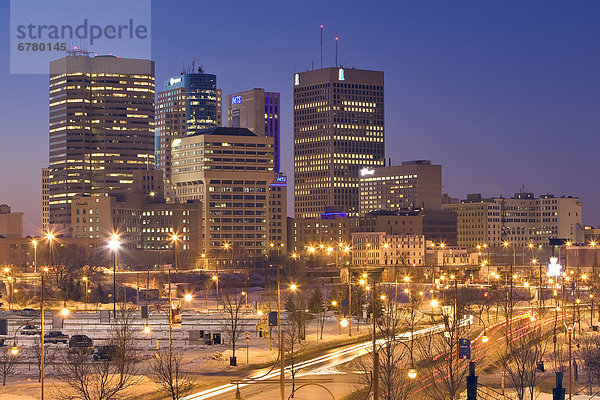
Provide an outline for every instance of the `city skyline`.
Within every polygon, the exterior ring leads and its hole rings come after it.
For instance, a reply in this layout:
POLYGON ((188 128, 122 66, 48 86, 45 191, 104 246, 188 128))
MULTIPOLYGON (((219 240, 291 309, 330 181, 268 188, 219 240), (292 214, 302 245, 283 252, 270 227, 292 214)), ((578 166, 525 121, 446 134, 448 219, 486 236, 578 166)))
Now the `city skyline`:
MULTIPOLYGON (((573 176, 579 174, 583 177, 599 163, 593 158, 598 139, 593 133, 599 118, 592 113, 597 102, 598 64, 595 21, 600 11, 597 5, 585 2, 567 6, 537 2, 512 8, 508 5, 437 4, 437 8, 414 5, 393 5, 394 12, 374 5, 359 16, 335 3, 321 6, 319 15, 307 15, 291 7, 270 3, 239 6, 249 8, 228 18, 228 25, 202 46, 193 46, 194 24, 178 24, 177 33, 170 30, 176 18, 192 20, 194 13, 168 13, 167 5, 153 2, 153 32, 155 38, 152 59, 156 64, 156 83, 180 72, 182 62, 189 66, 193 59, 218 76, 223 96, 254 87, 264 87, 281 93, 282 171, 292 178, 292 81, 294 73, 319 68, 319 24, 325 24, 324 66, 331 66, 334 56, 333 45, 336 34, 340 37, 339 61, 347 67, 382 69, 386 75, 386 157, 395 165, 410 159, 429 159, 444 166, 444 190, 452 196, 464 198, 467 193, 481 192, 486 196, 511 195, 524 185, 529 192, 579 196, 584 203, 584 224, 600 225, 600 210, 593 207, 600 197, 600 190, 573 176), (246 35, 239 34, 251 25, 248 16, 258 15, 270 6, 269 13, 264 14, 265 27, 255 27, 246 35), (267 35, 273 21, 280 33, 274 37, 267 35)), ((6 93, 21 91, 23 96, 2 99, 0 104, 5 112, 1 166, 5 172, 0 179, 2 202, 25 214, 25 234, 35 233, 41 222, 41 168, 48 165, 48 76, 8 75, 8 63, 3 63, 0 72, 0 85, 6 93)), ((225 15, 225 10, 216 5, 213 15, 225 15)), ((8 21, 8 3, 2 9, 4 22, 8 21)), ((293 204, 290 200, 287 214, 293 215, 293 204)), ((0 48, 8 51, 5 40, 0 48)), ((215 29, 224 25, 214 21, 215 29)))

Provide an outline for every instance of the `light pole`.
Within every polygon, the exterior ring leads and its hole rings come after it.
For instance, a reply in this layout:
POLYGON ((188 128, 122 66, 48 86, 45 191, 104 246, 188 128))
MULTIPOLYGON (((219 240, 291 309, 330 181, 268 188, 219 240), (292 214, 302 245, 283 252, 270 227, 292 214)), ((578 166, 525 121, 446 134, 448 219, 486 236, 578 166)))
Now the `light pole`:
POLYGON ((84 281, 85 285, 85 299, 84 310, 87 311, 88 301, 88 279, 85 275, 82 279, 84 281))
POLYGON ((373 273, 373 290, 371 299, 372 307, 372 327, 373 331, 372 336, 373 362, 373 382, 372 386, 373 390, 373 400, 379 400, 379 359, 378 352, 376 346, 376 286, 375 273, 373 273))
POLYGON ((33 239, 32 242, 34 249, 34 274, 37 274, 37 247, 38 241, 35 239, 33 239))
POLYGON ((41 397, 42 400, 44 399, 44 391, 45 361, 44 338, 45 323, 44 306, 44 292, 45 288, 44 281, 45 283, 44 277, 46 272, 48 272, 48 268, 46 266, 41 272, 41 280, 40 303, 41 325, 41 332, 40 341, 41 345, 40 366, 41 397))
POLYGON ((116 311, 117 297, 118 295, 116 285, 116 278, 117 262, 118 264, 117 257, 117 253, 120 246, 120 238, 117 233, 113 233, 109 242, 109 247, 113 253, 113 318, 116 318, 116 311))
MULTIPOLYGON (((169 268, 168 273, 168 286, 169 318, 169 367, 171 370, 172 356, 172 327, 173 307, 172 300, 171 277, 171 268, 169 268)), ((178 265, 177 264, 178 260, 177 255, 177 244, 179 240, 179 235, 173 233, 170 239, 171 240, 174 253, 174 266, 177 272, 178 265)))
POLYGON ((216 286, 216 308, 218 311, 219 307, 219 281, 218 274, 217 276, 216 274, 212 276, 212 280, 215 282, 216 286))
POLYGON ((284 360, 283 331, 281 325, 281 305, 280 282, 280 268, 277 264, 277 322, 278 328, 279 348, 280 370, 280 400, 285 400, 285 379, 284 370, 285 364, 284 360))

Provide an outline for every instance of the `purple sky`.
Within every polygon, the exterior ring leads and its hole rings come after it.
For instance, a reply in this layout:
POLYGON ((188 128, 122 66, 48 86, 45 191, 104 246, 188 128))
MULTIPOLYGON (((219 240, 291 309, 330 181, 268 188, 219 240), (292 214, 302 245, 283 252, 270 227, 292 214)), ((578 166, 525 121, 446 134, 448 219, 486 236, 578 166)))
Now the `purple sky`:
MULTIPOLYGON (((340 36, 339 60, 346 66, 383 69, 386 75, 386 149, 395 164, 407 159, 428 159, 443 165, 444 189, 452 196, 464 197, 466 193, 482 192, 489 196, 510 195, 524 186, 529 192, 580 196, 584 205, 584 224, 600 225, 600 187, 597 183, 600 115, 600 3, 596 1, 519 1, 485 2, 461 1, 396 2, 382 1, 306 1, 302 2, 258 1, 198 2, 192 1, 154 1, 152 10, 153 58, 156 63, 158 88, 167 76, 180 73, 183 62, 190 66, 192 57, 210 73, 216 73, 224 95, 258 86, 282 93, 283 168, 292 178, 292 74, 319 65, 319 24, 325 24, 325 66, 334 63, 333 37, 340 36)), ((0 109, 3 117, 0 127, 0 203, 8 203, 16 211, 25 212, 26 233, 33 233, 40 225, 41 168, 48 163, 48 76, 9 74, 8 2, 1 2, 0 21, 4 27, 0 47, 5 56, 0 66, 0 109)))

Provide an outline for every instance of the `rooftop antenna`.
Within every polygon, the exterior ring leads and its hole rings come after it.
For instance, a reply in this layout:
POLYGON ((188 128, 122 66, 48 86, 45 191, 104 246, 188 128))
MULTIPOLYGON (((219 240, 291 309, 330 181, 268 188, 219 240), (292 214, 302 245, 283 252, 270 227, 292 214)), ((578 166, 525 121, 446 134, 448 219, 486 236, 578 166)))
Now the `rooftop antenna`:
POLYGON ((338 37, 335 37, 335 67, 339 66, 338 65, 338 37))
POLYGON ((320 58, 321 70, 323 67, 323 31, 324 25, 321 24, 320 27, 320 58))
POLYGON ((192 62, 191 73, 194 73, 195 71, 195 58, 193 58, 192 62))

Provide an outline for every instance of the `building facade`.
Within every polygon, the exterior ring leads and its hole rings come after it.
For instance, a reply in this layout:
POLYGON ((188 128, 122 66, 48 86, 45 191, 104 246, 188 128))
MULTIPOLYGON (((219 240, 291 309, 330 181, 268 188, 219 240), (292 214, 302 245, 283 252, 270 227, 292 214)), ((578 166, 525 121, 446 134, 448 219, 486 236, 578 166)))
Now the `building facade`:
POLYGON ((23 213, 19 212, 11 212, 11 208, 6 204, 0 204, 0 237, 9 238, 23 238, 23 213))
POLYGON ((282 224, 285 219, 285 214, 275 218, 273 214, 286 212, 282 201, 281 207, 271 207, 269 203, 274 202, 272 185, 278 178, 274 172, 274 138, 257 136, 248 129, 238 128, 217 128, 182 138, 174 141, 172 150, 173 162, 172 177, 176 190, 176 201, 198 200, 203 203, 203 238, 207 256, 215 263, 230 265, 240 264, 244 258, 262 258, 268 252, 271 223, 281 220, 282 224))
POLYGON ((73 196, 123 192, 131 188, 134 171, 154 165, 154 65, 153 61, 104 56, 70 55, 50 63, 49 146, 49 225, 67 227, 71 217, 70 205, 73 196))
POLYGON ((384 143, 384 72, 348 68, 323 68, 294 74, 293 85, 294 127, 294 182, 295 214, 296 218, 318 218, 326 207, 334 207, 352 215, 359 215, 359 171, 364 168, 380 167, 384 165, 385 152, 384 143))
POLYGON ((49 228, 50 219, 49 198, 49 184, 51 172, 51 168, 42 168, 42 189, 41 193, 42 205, 42 209, 41 222, 42 232, 48 232, 49 228))
POLYGON ((440 210, 442 206, 442 170, 441 165, 432 165, 429 160, 406 161, 398 166, 381 167, 372 169, 368 168, 361 169, 359 178, 360 190, 360 215, 379 210, 396 211, 421 209, 428 210, 440 210))
POLYGON ((267 92, 263 89, 256 88, 251 90, 232 94, 227 97, 227 127, 246 128, 250 130, 258 136, 273 137, 275 146, 275 171, 280 173, 280 94, 275 92, 267 92))
POLYGON ((547 246, 550 239, 558 238, 576 242, 582 231, 582 204, 577 197, 556 197, 552 195, 543 195, 537 198, 531 193, 517 193, 511 198, 493 198, 485 199, 479 194, 470 195, 464 200, 457 204, 445 204, 444 209, 457 212, 457 230, 459 247, 471 249, 484 243, 491 247, 500 247, 505 242, 517 247, 525 247, 530 244, 547 246))
POLYGON ((174 139, 185 137, 206 129, 211 129, 222 125, 222 92, 217 87, 217 75, 205 73, 200 69, 198 73, 184 73, 165 80, 163 90, 157 94, 156 113, 156 134, 158 142, 157 167, 163 171, 163 178, 165 185, 165 191, 164 195, 167 201, 173 201, 174 197, 171 179, 171 148, 174 139))
POLYGON ((426 263, 426 253, 427 243, 423 235, 388 235, 384 232, 352 233, 352 265, 359 267, 392 267, 396 266, 400 267, 413 267, 424 266, 426 263))

